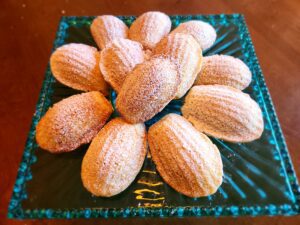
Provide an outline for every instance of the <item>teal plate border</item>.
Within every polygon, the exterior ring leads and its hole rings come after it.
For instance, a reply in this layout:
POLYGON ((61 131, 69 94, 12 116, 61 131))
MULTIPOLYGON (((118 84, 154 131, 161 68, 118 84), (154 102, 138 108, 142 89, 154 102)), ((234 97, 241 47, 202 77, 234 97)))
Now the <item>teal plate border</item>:
MULTIPOLYGON (((272 132, 275 137, 275 144, 279 150, 280 158, 289 187, 294 198, 293 203, 289 204, 276 205, 272 204, 266 205, 249 205, 245 206, 241 205, 211 206, 186 206, 182 207, 176 206, 170 206, 157 208, 145 207, 109 208, 89 208, 67 209, 51 209, 47 208, 43 209, 38 208, 34 209, 23 209, 22 202, 28 198, 26 190, 26 182, 32 179, 31 166, 37 159, 35 152, 36 144, 34 140, 35 136, 35 129, 36 125, 50 104, 51 89, 50 86, 54 79, 48 66, 36 109, 26 144, 24 152, 17 176, 8 210, 8 218, 16 218, 20 219, 27 218, 78 218, 121 217, 177 217, 194 216, 198 217, 203 216, 241 216, 248 215, 252 216, 265 215, 295 215, 300 213, 300 189, 280 126, 261 70, 258 62, 245 20, 243 15, 237 14, 221 15, 203 15, 171 16, 173 26, 177 26, 179 22, 195 19, 208 21, 213 25, 217 24, 221 25, 231 23, 235 24, 238 28, 241 42, 244 60, 251 69, 252 73, 256 75, 257 90, 262 98, 262 103, 267 111, 267 118, 270 122, 272 132)), ((62 17, 54 44, 54 49, 64 44, 64 40, 66 36, 66 31, 69 26, 76 24, 89 25, 93 17, 62 17)), ((119 16, 127 24, 129 24, 136 18, 133 16, 119 16)))

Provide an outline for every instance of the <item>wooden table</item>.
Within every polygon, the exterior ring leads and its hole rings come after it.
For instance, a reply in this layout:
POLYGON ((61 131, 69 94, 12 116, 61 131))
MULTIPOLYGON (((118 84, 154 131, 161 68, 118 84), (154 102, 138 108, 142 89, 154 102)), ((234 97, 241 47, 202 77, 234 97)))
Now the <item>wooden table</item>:
MULTIPOLYGON (((0 224, 88 224, 96 221, 72 220, 53 220, 19 221, 6 219, 7 208, 10 197, 32 117, 38 97, 60 17, 64 15, 97 15, 104 14, 127 15, 137 15, 150 10, 159 10, 169 14, 198 14, 221 13, 243 13, 246 18, 259 60, 275 105, 297 173, 300 174, 300 63, 300 0, 294 0, 283 1, 277 0, 236 0, 191 0, 146 0, 142 1, 130 0, 94 0, 90 1, 68 0, 34 0, 1 0, 0 5, 0 47, 1 51, 0 116, 0 224)), ((222 218, 217 219, 213 218, 165 219, 130 219, 100 220, 101 224, 162 224, 166 223, 179 224, 195 224, 199 223, 212 224, 273 224, 300 224, 300 217, 294 217, 222 218)))

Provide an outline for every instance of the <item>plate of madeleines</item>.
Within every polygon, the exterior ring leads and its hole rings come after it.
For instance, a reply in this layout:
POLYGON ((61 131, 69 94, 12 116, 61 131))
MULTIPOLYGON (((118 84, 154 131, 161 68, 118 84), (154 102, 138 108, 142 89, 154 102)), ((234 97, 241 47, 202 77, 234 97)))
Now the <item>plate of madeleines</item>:
POLYGON ((169 16, 162 12, 150 11, 137 16, 124 16, 102 15, 95 17, 62 17, 41 93, 9 206, 8 217, 13 218, 94 218, 101 217, 158 216, 162 217, 175 216, 270 215, 299 214, 299 188, 280 127, 243 16, 238 14, 218 15, 169 16))
POLYGON ((206 22, 194 20, 182 23, 171 32, 171 19, 163 12, 146 12, 138 17, 129 28, 118 17, 106 15, 96 17, 91 24, 90 31, 99 49, 85 44, 77 43, 66 44, 56 49, 50 57, 50 66, 53 76, 62 84, 83 92, 63 99, 49 108, 36 127, 36 141, 41 148, 51 153, 56 154, 74 151, 84 144, 90 144, 82 160, 81 171, 82 184, 91 195, 102 197, 112 197, 126 190, 139 174, 147 154, 151 157, 162 180, 179 193, 189 197, 200 197, 213 195, 223 182, 223 166, 221 156, 217 147, 209 138, 213 137, 229 142, 240 143, 249 142, 259 139, 264 129, 262 112, 258 104, 247 94, 242 91, 250 85, 252 75, 246 64, 239 59, 226 55, 215 55, 203 57, 203 52, 213 45, 217 36, 215 29, 206 22), (148 128, 144 124, 160 112, 173 100, 185 98, 181 110, 181 115, 174 113, 167 114, 148 128), (116 93, 115 108, 107 98, 111 89, 116 93), (113 113, 118 116, 111 117, 113 113))

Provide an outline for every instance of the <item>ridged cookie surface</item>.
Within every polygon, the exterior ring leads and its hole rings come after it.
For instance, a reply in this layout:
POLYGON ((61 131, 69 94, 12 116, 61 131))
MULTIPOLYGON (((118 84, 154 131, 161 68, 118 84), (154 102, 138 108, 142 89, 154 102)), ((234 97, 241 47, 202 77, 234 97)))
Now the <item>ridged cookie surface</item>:
POLYGON ((210 140, 207 136, 198 131, 184 118, 176 114, 169 114, 149 128, 148 139, 151 155, 158 171, 167 184, 179 192, 190 197, 198 197, 210 195, 216 192, 222 182, 223 170, 223 166, 220 154, 218 149, 210 140))
POLYGON ((146 132, 144 124, 130 124, 119 118, 115 118, 108 123, 97 135, 93 140, 83 159, 81 172, 81 176, 84 187, 95 196, 109 197, 119 193, 126 189, 134 180, 141 168, 143 164, 147 150, 146 137, 146 132))
POLYGON ((119 112, 128 122, 135 123, 143 122, 150 119, 164 108, 174 97, 177 91, 178 86, 180 82, 180 77, 177 71, 177 66, 168 59, 162 58, 154 58, 136 66, 134 70, 128 75, 116 99, 116 107, 119 112))
POLYGON ((105 80, 112 86, 115 91, 119 92, 121 88, 128 73, 130 73, 136 65, 142 63, 145 57, 142 45, 140 43, 126 39, 116 39, 102 50, 101 54, 100 63, 100 68, 105 80))
POLYGON ((105 46, 115 39, 120 38, 127 38, 128 36, 128 28, 124 22, 118 18, 114 16, 110 15, 103 15, 95 18, 92 23, 90 28, 91 32, 92 35, 99 48, 101 49, 105 48, 105 46))
POLYGON ((100 71, 99 66, 100 53, 94 47, 83 44, 71 43, 73 44, 66 44, 61 47, 57 48, 51 56, 50 60, 50 64, 51 70, 55 78, 59 81, 65 85, 78 90, 85 91, 100 91, 107 96, 109 87, 105 81, 100 71))
POLYGON ((201 21, 193 20, 194 21, 190 21, 183 23, 181 23, 177 28, 172 31, 172 35, 174 33, 184 33, 192 35, 198 42, 200 44, 203 51, 211 47, 214 43, 216 39, 217 35, 215 29, 209 24, 205 22, 201 21))
POLYGON ((200 46, 191 35, 185 34, 177 33, 166 36, 155 48, 154 51, 154 55, 162 55, 170 59, 177 65, 181 78, 181 82, 178 88, 175 98, 180 98, 190 89, 194 82, 201 68, 202 62, 202 51, 200 46))
POLYGON ((219 85, 202 85, 198 86, 194 86, 190 91, 185 99, 185 102, 182 108, 183 116, 189 120, 198 130, 211 136, 232 142, 249 142, 259 138, 263 132, 264 126, 262 114, 261 110, 257 103, 246 94, 237 89, 231 87, 219 85))
POLYGON ((112 106, 104 96, 99 92, 89 92, 81 94, 74 95, 63 100, 53 105, 40 120, 36 128, 36 140, 40 147, 53 153, 67 152, 74 150, 83 144, 90 142, 103 126, 113 111, 112 106))
POLYGON ((203 57, 203 63, 202 68, 194 84, 195 85, 201 85, 214 84, 225 85, 233 87, 242 90, 249 86, 250 82, 251 82, 252 76, 251 72, 248 67, 244 62, 237 58, 231 56, 225 55, 215 55, 211 56, 203 57))
POLYGON ((160 12, 146 12, 138 17, 132 24, 129 30, 129 38, 136 41, 140 42, 145 48, 150 49, 154 48, 157 43, 165 36, 170 32, 171 28, 171 21, 169 17, 165 14, 160 12))

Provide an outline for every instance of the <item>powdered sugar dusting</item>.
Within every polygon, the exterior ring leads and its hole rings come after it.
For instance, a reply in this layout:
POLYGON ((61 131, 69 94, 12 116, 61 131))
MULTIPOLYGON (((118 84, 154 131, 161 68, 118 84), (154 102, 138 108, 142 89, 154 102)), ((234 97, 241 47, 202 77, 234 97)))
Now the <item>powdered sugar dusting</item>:
POLYGON ((83 94, 75 95, 65 99, 57 103, 51 108, 47 112, 37 125, 37 141, 41 147, 52 152, 72 151, 82 144, 90 142, 92 139, 102 127, 112 112, 112 106, 100 92, 89 92, 83 94))
POLYGON ((201 70, 194 84, 194 85, 209 84, 217 84, 230 86, 238 89, 242 90, 249 86, 250 82, 251 82, 252 76, 251 72, 248 67, 244 62, 237 58, 231 56, 225 55, 215 55, 211 56, 203 57, 203 65, 201 70))
POLYGON ((50 64, 51 70, 56 79, 62 83, 75 89, 85 91, 101 91, 105 96, 108 92, 108 86, 105 81, 102 75, 98 66, 99 60, 99 53, 96 48, 83 44, 78 44, 73 43, 64 45, 56 50, 52 55, 50 59, 50 64))
POLYGON ((101 52, 100 68, 103 74, 105 80, 118 92, 119 92, 123 84, 126 77, 134 68, 138 64, 142 63, 144 60, 144 52, 141 44, 137 42, 126 39, 116 39, 101 52))
POLYGON ((218 85, 202 85, 198 86, 194 86, 188 94, 182 109, 183 116, 193 123, 197 129, 209 135, 229 141, 234 142, 247 142, 252 141, 260 137, 263 131, 263 119, 261 110, 255 101, 253 100, 246 94, 237 89, 226 86, 218 85))
POLYGON ((159 12, 148 12, 143 14, 136 19, 131 26, 129 30, 129 35, 130 39, 140 42, 145 48, 150 49, 154 48, 157 43, 165 36, 170 32, 171 28, 171 23, 170 19, 166 14, 159 12))
POLYGON ((211 47, 215 41, 217 36, 216 32, 213 27, 209 24, 202 21, 198 21, 194 20, 195 21, 190 21, 183 23, 180 24, 176 29, 171 32, 174 33, 184 33, 192 35, 198 42, 200 44, 203 51, 211 47))
POLYGON ((111 15, 101 15, 103 16, 99 16, 94 19, 91 25, 91 32, 94 39, 100 49, 104 49, 106 45, 107 45, 112 41, 118 38, 127 38, 128 34, 128 28, 123 21, 116 17, 111 15))
POLYGON ((220 154, 216 146, 203 134, 199 132, 185 119, 183 117, 176 114, 169 114, 155 124, 150 127, 148 137, 151 154, 154 161, 160 174, 166 182, 176 190, 190 197, 195 197, 206 196, 215 193, 222 182, 223 170, 222 162, 220 154))
POLYGON ((126 120, 133 123, 143 122, 151 118, 165 107, 174 97, 180 81, 180 77, 177 71, 177 67, 170 60, 163 58, 154 58, 136 66, 134 70, 128 75, 118 96, 116 102, 117 109, 126 120))
POLYGON ((83 160, 81 175, 84 186, 92 193, 97 196, 104 196, 108 197, 119 193, 124 190, 130 185, 137 175, 143 164, 147 152, 146 139, 146 130, 144 124, 129 124, 119 117, 110 121, 98 134, 90 146, 83 160))
POLYGON ((177 65, 179 73, 181 78, 181 82, 179 86, 175 97, 180 98, 184 95, 193 84, 201 68, 202 62, 202 51, 199 45, 191 35, 185 34, 177 33, 175 34, 171 34, 166 37, 155 47, 154 51, 154 55, 162 55, 170 59, 177 65))

